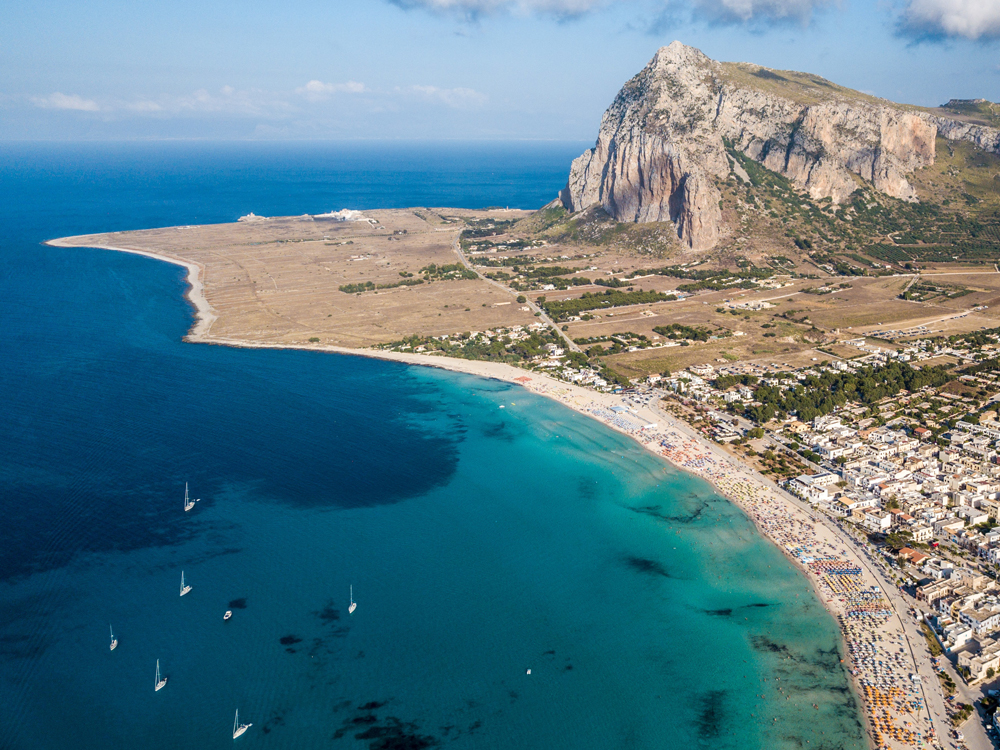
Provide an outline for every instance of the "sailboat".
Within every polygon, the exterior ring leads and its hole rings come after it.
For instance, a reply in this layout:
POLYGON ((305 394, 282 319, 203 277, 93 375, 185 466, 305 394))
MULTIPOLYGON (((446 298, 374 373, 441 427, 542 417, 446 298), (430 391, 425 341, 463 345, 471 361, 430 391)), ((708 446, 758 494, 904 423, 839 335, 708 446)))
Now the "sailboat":
POLYGON ((161 679, 159 663, 159 660, 157 660, 156 665, 156 674, 154 686, 154 690, 157 691, 161 690, 167 683, 167 679, 165 676, 161 679))
POLYGON ((199 501, 189 499, 188 484, 186 481, 185 486, 184 509, 185 512, 189 511, 195 507, 195 503, 199 501))
POLYGON ((109 624, 110 635, 111 639, 110 644, 110 650, 113 651, 117 647, 118 643, 117 639, 113 636, 113 630, 109 624))
POLYGON ((350 594, 350 598, 349 613, 353 613, 357 606, 353 599, 353 585, 351 585, 350 594))
POLYGON ((182 596, 190 592, 192 587, 189 585, 185 585, 184 572, 182 571, 180 587, 180 591, 179 595, 182 596))
POLYGON ((239 724, 238 715, 238 710, 237 708, 234 722, 233 733, 233 739, 237 738, 247 731, 252 725, 252 723, 246 724, 239 724))

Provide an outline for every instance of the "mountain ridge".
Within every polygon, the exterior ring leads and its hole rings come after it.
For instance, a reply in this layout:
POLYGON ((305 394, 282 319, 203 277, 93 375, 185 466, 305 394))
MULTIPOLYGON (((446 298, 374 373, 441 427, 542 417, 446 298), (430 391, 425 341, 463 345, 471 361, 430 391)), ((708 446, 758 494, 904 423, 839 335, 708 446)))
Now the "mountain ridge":
POLYGON ((897 103, 843 87, 814 74, 773 70, 751 63, 725 63, 712 60, 699 50, 676 41, 659 49, 648 64, 624 85, 602 117, 596 145, 575 160, 559 200, 573 213, 598 205, 619 222, 672 222, 681 241, 694 250, 709 250, 733 230, 724 224, 719 185, 732 177, 746 182, 746 175, 731 151, 738 151, 789 180, 813 199, 842 204, 865 182, 882 194, 913 203, 919 198, 907 175, 934 163, 937 136, 970 142, 984 151, 1000 153, 1000 130, 981 123, 990 120, 950 110, 949 105, 973 110, 968 114, 989 116, 993 112, 957 99, 936 110, 897 103))

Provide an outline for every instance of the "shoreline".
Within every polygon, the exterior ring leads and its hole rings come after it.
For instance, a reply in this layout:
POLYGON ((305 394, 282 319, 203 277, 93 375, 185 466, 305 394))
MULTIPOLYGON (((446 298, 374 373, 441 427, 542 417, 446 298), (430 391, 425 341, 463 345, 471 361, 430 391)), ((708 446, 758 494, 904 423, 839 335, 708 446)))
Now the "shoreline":
MULTIPOLYGON (((866 587, 876 586, 887 591, 891 586, 865 562, 863 553, 847 536, 833 528, 831 520, 805 505, 759 473, 696 432, 691 426, 655 406, 630 404, 627 412, 611 411, 628 403, 624 396, 601 393, 504 363, 326 345, 284 344, 212 336, 211 329, 218 315, 205 296, 203 265, 163 253, 97 244, 76 244, 66 241, 87 236, 49 240, 43 244, 55 247, 104 249, 144 256, 186 268, 187 289, 184 296, 195 310, 195 320, 183 341, 256 349, 291 349, 334 353, 443 369, 519 385, 536 394, 552 399, 625 435, 678 470, 685 471, 707 482, 719 495, 738 506, 749 517, 761 535, 773 544, 804 574, 824 608, 836 619, 844 648, 844 666, 865 720, 865 738, 869 748, 916 746, 916 741, 897 743, 873 734, 899 717, 877 714, 870 696, 871 689, 851 646, 853 630, 847 619, 859 613, 851 591, 838 590, 840 575, 825 575, 823 566, 842 562, 859 568, 866 587)), ((912 634, 907 634, 902 615, 888 599, 889 622, 894 617, 900 626, 888 628, 888 621, 878 624, 895 646, 905 642, 913 661, 905 666, 914 674, 920 674, 912 634)), ((924 745, 940 743, 939 726, 931 720, 926 686, 920 681, 920 709, 906 713, 920 724, 930 723, 933 740, 924 737, 926 730, 920 732, 924 745)), ((916 651, 926 646, 919 640, 916 651)))
POLYGON ((123 248, 100 244, 88 245, 71 244, 67 240, 72 238, 60 238, 46 241, 42 244, 54 247, 82 249, 87 248, 109 250, 143 256, 180 266, 187 270, 186 280, 189 286, 184 296, 196 308, 196 321, 186 338, 193 336, 192 341, 208 335, 212 325, 219 317, 205 297, 203 279, 204 268, 199 264, 188 260, 151 251, 123 248))

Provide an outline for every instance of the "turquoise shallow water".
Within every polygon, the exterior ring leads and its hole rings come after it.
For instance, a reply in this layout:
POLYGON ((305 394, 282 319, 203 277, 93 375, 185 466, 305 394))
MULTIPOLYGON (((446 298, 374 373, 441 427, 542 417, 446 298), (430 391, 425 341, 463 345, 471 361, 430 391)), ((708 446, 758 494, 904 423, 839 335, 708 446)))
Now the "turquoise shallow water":
POLYGON ((468 190, 474 205, 542 201, 565 169, 554 146, 548 153, 467 151, 457 158, 419 152, 361 170, 350 155, 325 154, 344 169, 335 186, 296 173, 302 153, 275 155, 182 152, 189 166, 164 177, 176 155, 135 151, 6 154, 0 174, 5 221, 0 303, 5 329, 0 386, 6 408, 0 431, 3 524, 0 528, 0 748, 205 748, 229 746, 233 711, 254 724, 240 745, 293 748, 510 748, 863 747, 858 712, 839 661, 838 633, 801 576, 738 510, 700 481, 673 470, 617 433, 558 405, 504 384, 434 370, 316 353, 241 350, 181 343, 191 319, 180 269, 143 258, 101 251, 46 248, 36 242, 47 236, 115 228, 140 219, 152 225, 232 218, 205 214, 200 194, 216 193, 230 210, 271 202, 286 214, 350 204, 351 173, 372 204, 451 203, 468 190), (455 192, 433 202, 405 191, 426 189, 428 163, 455 192), (379 168, 410 176, 378 194, 379 168), (201 502, 191 514, 180 510, 185 480, 201 502), (151 689, 156 658, 170 682, 161 693, 151 689), (121 643, 113 653, 106 648, 109 621, 121 643), (177 596, 181 569, 194 590, 177 596), (358 610, 348 615, 348 587, 353 584, 358 610), (301 208, 322 189, 325 206, 301 208), (549 163, 549 173, 517 166, 549 163))

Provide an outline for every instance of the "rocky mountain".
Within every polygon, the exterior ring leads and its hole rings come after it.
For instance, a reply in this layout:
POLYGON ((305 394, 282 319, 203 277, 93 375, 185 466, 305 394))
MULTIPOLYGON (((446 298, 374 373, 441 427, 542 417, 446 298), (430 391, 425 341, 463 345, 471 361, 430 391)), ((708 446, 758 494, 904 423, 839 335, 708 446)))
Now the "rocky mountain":
POLYGON ((718 62, 679 41, 660 49, 641 72, 626 83, 602 118, 596 145, 573 162, 567 184, 560 196, 564 206, 573 213, 599 205, 620 222, 673 222, 681 240, 696 251, 711 248, 730 230, 723 224, 719 184, 733 175, 746 182, 747 176, 732 153, 738 151, 790 180, 815 200, 827 199, 840 204, 865 182, 880 192, 905 201, 916 201, 918 196, 906 176, 934 162, 937 136, 968 141, 985 150, 1000 152, 1000 132, 983 119, 960 114, 954 108, 924 109, 895 103, 841 87, 815 75, 766 69, 755 64, 718 62))

